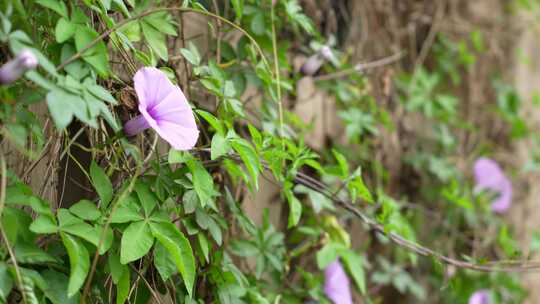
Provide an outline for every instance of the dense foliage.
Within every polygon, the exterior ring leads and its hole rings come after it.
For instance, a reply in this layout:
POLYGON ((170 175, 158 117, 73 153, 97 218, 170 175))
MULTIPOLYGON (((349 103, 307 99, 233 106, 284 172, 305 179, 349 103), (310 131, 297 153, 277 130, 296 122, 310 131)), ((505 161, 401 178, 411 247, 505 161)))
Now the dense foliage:
MULTIPOLYGON (((448 264, 437 254, 423 257, 422 247, 408 248, 392 235, 477 265, 493 265, 486 262, 521 258, 510 228, 490 206, 494 193, 476 191, 472 174, 474 159, 491 155, 496 142, 487 138, 478 145, 462 148, 458 137, 475 136, 478 131, 458 95, 453 93, 463 82, 461 75, 486 51, 481 32, 473 31, 466 40, 456 41, 442 35, 436 37, 429 64, 405 68, 390 82, 395 83, 394 104, 387 106, 371 94, 369 77, 358 70, 335 40, 321 34, 296 0, 167 1, 111 0, 60 1, 56 0, 7 0, 0 5, 0 51, 3 63, 30 49, 40 64, 15 82, 0 86, 0 120, 2 153, 9 147, 26 166, 20 170, 1 153, 0 214, 0 303, 202 303, 331 303, 324 287, 324 270, 339 258, 348 276, 356 303, 380 303, 385 299, 399 298, 411 303, 466 303, 473 292, 487 289, 493 303, 519 303, 526 295, 515 275, 502 272, 481 272, 448 264), (132 78, 140 67, 157 67, 182 89, 193 109, 200 134, 196 147, 183 151, 170 148, 152 128, 135 137, 125 137, 121 126, 139 114, 132 78), (344 133, 343 140, 328 138, 322 148, 312 149, 306 143, 313 125, 300 119, 289 102, 297 97, 296 89, 306 77, 335 101, 344 133), (404 156, 396 161, 411 177, 400 189, 411 189, 406 193, 393 191, 392 171, 373 155, 387 134, 396 134, 402 121, 393 121, 390 107, 402 107, 407 116, 420 125, 404 156), (58 160, 38 173, 42 180, 59 176, 58 195, 45 197, 46 182, 29 180, 37 165, 49 153, 58 160), (67 172, 81 171, 84 199, 68 202, 63 192, 82 192, 74 187, 65 188, 67 172), (261 180, 279 187, 279 196, 263 209, 252 199, 261 190, 261 180), (196 37, 185 37, 184 26, 194 20, 208 28, 206 44, 196 37), (292 64, 291 49, 321 61, 300 69, 292 64), (259 224, 246 214, 247 203, 263 217, 259 224), (41 104, 48 108, 44 117, 36 114, 41 104), (465 165, 455 161, 464 154, 470 155, 465 165), (343 77, 324 77, 353 69, 343 77)), ((504 123, 508 131, 502 136, 507 144, 532 135, 520 113, 521 100, 515 89, 497 79, 491 83, 497 102, 486 111, 504 123)), ((505 168, 508 176, 519 175, 519 168, 505 168)), ((533 159, 525 170, 536 170, 538 165, 533 159)))

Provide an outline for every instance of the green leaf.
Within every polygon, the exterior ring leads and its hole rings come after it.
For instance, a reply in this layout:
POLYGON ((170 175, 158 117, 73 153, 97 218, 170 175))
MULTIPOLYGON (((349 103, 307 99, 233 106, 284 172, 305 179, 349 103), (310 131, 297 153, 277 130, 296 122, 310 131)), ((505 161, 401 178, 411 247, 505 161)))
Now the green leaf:
POLYGON ((331 200, 322 194, 318 192, 306 187, 302 185, 295 186, 294 192, 298 193, 307 194, 311 202, 314 212, 318 214, 324 209, 335 210, 331 200))
POLYGON ((235 13, 236 17, 235 17, 237 22, 239 22, 241 20, 244 8, 244 0, 232 0, 231 2, 233 6, 235 13))
POLYGON ((140 202, 144 210, 146 218, 147 216, 148 218, 154 209, 157 203, 157 199, 150 189, 149 185, 139 180, 136 184, 135 186, 135 190, 139 199, 140 202))
POLYGON ((254 149, 246 140, 239 138, 234 138, 232 141, 232 147, 239 155, 247 169, 250 175, 251 180, 250 184, 253 190, 258 190, 258 176, 261 169, 262 168, 259 157, 254 149))
POLYGON ((347 248, 339 243, 331 242, 326 244, 317 252, 316 257, 318 267, 322 270, 324 269, 331 263, 337 259, 341 251, 347 250, 347 248))
POLYGON ((70 264, 70 275, 68 285, 68 297, 74 296, 79 290, 82 286, 85 280, 88 273, 90 264, 88 251, 80 241, 73 237, 68 234, 61 232, 60 234, 64 245, 68 253, 70 264))
POLYGON ((13 249, 18 262, 24 264, 37 264, 56 263, 60 263, 57 259, 35 245, 31 243, 17 243, 13 249))
POLYGON ((111 219, 111 223, 123 223, 139 221, 143 220, 144 218, 138 211, 130 207, 124 206, 119 206, 116 210, 111 219))
POLYGON ((349 173, 349 168, 348 163, 345 157, 335 149, 332 149, 332 152, 338 163, 338 164, 340 171, 340 176, 344 179, 348 177, 349 173))
POLYGON ((128 266, 120 263, 120 258, 117 253, 111 252, 108 256, 107 260, 111 276, 114 283, 114 284, 118 284, 119 281, 122 276, 123 272, 128 269, 128 266))
POLYGON ((68 13, 67 8, 64 2, 63 1, 55 0, 36 0, 36 4, 37 3, 56 12, 65 18, 68 18, 68 13))
POLYGON ((289 205, 288 226, 288 229, 297 225, 300 219, 302 212, 302 205, 292 192, 291 190, 286 190, 285 193, 286 198, 289 205))
POLYGON ((80 218, 86 220, 94 221, 98 219, 101 215, 101 213, 94 203, 88 200, 84 199, 69 208, 70 212, 74 214, 80 218))
POLYGON ((359 197, 365 201, 369 203, 374 203, 374 201, 373 197, 371 193, 364 183, 364 182, 361 175, 359 175, 350 182, 349 182, 347 186, 351 197, 351 201, 355 201, 357 197, 359 197))
MULTIPOLYGON (((2 224, 7 237, 10 241, 12 245, 16 245, 17 242, 24 242, 33 243, 35 240, 35 234, 29 230, 29 226, 31 225, 33 220, 28 211, 18 208, 6 207, 3 212, 1 220, 0 220, 2 224)), ((37 201, 40 201, 36 198, 32 197, 37 201)))
POLYGON ((80 297, 78 291, 73 297, 68 297, 67 291, 68 289, 68 277, 62 273, 49 269, 42 272, 42 276, 47 283, 47 287, 44 291, 45 296, 54 304, 75 304, 79 303, 79 299, 80 297))
POLYGON ((172 257, 164 246, 160 243, 156 243, 154 250, 154 264, 163 281, 166 281, 173 275, 178 271, 175 262, 172 257))
POLYGON ((0 301, 1 303, 5 303, 7 302, 7 298, 10 292, 13 287, 13 281, 5 263, 6 262, 0 261, 0 301))
POLYGON ((208 173, 202 164, 196 159, 193 158, 187 161, 187 165, 190 170, 192 174, 193 184, 195 190, 199 198, 200 203, 203 208, 208 204, 212 202, 214 196, 217 196, 218 194, 214 189, 214 185, 212 176, 208 173))
POLYGON ((46 97, 47 102, 49 110, 53 119, 58 130, 63 130, 72 121, 74 112, 73 107, 76 102, 72 95, 65 92, 61 90, 53 90, 48 93, 46 97))
POLYGON ((366 294, 366 283, 364 267, 364 258, 349 250, 346 251, 342 252, 341 256, 345 264, 362 294, 366 294))
POLYGON ((204 234, 202 233, 198 233, 197 236, 199 246, 207 263, 210 262, 209 252, 210 250, 210 246, 208 240, 204 234))
POLYGON ((285 2, 285 11, 290 21, 293 25, 297 25, 304 29, 308 34, 313 34, 315 31, 314 27, 310 18, 303 14, 301 6, 298 4, 297 0, 291 0, 285 2))
POLYGON ((25 184, 21 183, 17 183, 15 184, 7 187, 6 190, 6 194, 5 203, 9 205, 10 204, 26 204, 28 200, 32 195, 32 189, 28 186, 25 184))
POLYGON ((188 152, 176 150, 174 149, 170 149, 169 152, 168 159, 168 163, 171 164, 183 163, 187 161, 187 160, 192 157, 187 153, 188 152))
POLYGON ((231 148, 231 146, 227 138, 226 138, 222 135, 219 133, 215 133, 212 139, 211 146, 211 159, 214 160, 222 156, 227 154, 231 148))
POLYGON ((200 208, 196 208, 196 221, 200 228, 205 229, 205 230, 208 229, 208 224, 211 219, 204 209, 200 208))
POLYGON ((58 229, 58 228, 54 220, 54 219, 49 216, 45 215, 40 215, 32 223, 29 228, 32 232, 39 234, 47 234, 56 233, 58 229))
POLYGON ((184 58, 190 63, 194 66, 199 66, 201 62, 201 58, 198 52, 198 51, 191 41, 187 44, 189 45, 189 49, 183 48, 179 49, 184 58))
POLYGON ((259 12, 254 15, 251 21, 250 28, 253 33, 258 36, 263 36, 266 31, 267 28, 265 22, 265 15, 261 12, 259 12))
POLYGON ((156 12, 158 13, 151 14, 143 18, 142 21, 152 26, 156 30, 164 34, 175 36, 177 35, 175 25, 170 15, 166 12, 156 12))
POLYGON ((222 244, 222 232, 220 227, 217 223, 216 221, 211 218, 209 218, 208 225, 208 230, 210 233, 212 237, 219 246, 223 245, 222 244))
POLYGON ((55 36, 56 40, 58 43, 62 43, 68 40, 69 39, 75 34, 77 27, 66 19, 64 18, 60 18, 57 23, 56 25, 55 32, 55 36))
POLYGON ((93 84, 86 84, 85 82, 85 88, 93 95, 101 100, 105 101, 113 105, 115 105, 118 103, 114 97, 113 97, 109 91, 99 85, 93 84))
POLYGON ((232 252, 236 255, 242 257, 249 257, 257 255, 261 253, 258 247, 250 241, 246 240, 235 240, 231 245, 232 252))
POLYGON ((143 34, 150 48, 162 59, 166 61, 168 60, 168 54, 166 42, 166 36, 162 33, 157 30, 150 24, 144 21, 140 22, 143 34))
POLYGON ((117 287, 116 304, 123 304, 126 300, 129 294, 130 284, 130 271, 128 266, 120 264, 120 259, 117 254, 113 253, 114 254, 109 254, 108 263, 113 282, 117 287))
MULTIPOLYGON (((94 246, 98 247, 102 233, 103 226, 93 226, 72 215, 67 209, 62 208, 58 210, 58 217, 60 225, 60 230, 77 236, 93 244, 94 246)), ((99 254, 103 254, 109 249, 112 244, 113 236, 110 227, 107 231, 99 249, 99 254)))
POLYGON ((194 212, 199 204, 199 201, 197 193, 193 190, 189 190, 184 193, 182 199, 184 211, 185 214, 190 214, 194 212))
POLYGON ((250 133, 252 141, 255 145, 257 149, 259 149, 261 148, 263 143, 262 138, 262 136, 260 132, 257 128, 250 124, 248 124, 248 129, 250 133))
POLYGON ((204 118, 216 131, 217 132, 222 135, 225 136, 225 128, 224 128, 222 123, 220 120, 210 113, 202 110, 196 110, 196 113, 200 116, 204 118))
POLYGON ((182 276, 186 288, 191 298, 193 291, 193 287, 195 279, 195 260, 191 246, 188 240, 178 229, 173 223, 150 223, 152 232, 157 239, 167 250, 174 260, 179 272, 182 276))
POLYGON ((98 194, 101 200, 102 208, 106 208, 106 207, 112 199, 113 195, 113 189, 112 184, 103 169, 97 165, 93 160, 90 167, 90 175, 92 183, 98 194))
MULTIPOLYGON (((103 41, 99 41, 93 46, 87 50, 83 52, 82 58, 92 66, 97 72, 100 76, 104 77, 108 77, 110 71, 107 47, 103 41)), ((97 39, 99 35, 96 31, 91 28, 87 26, 78 26, 75 35, 75 45, 78 52, 80 52, 96 39, 97 39)))
POLYGON ((129 292, 131 288, 130 273, 130 272, 127 266, 123 272, 119 282, 118 281, 117 287, 116 304, 121 304, 125 303, 129 296, 129 292))
POLYGON ((154 242, 154 237, 147 222, 145 221, 138 222, 133 222, 124 230, 121 241, 121 256, 120 260, 122 264, 126 264, 135 260, 139 259, 148 253, 152 246, 154 242))

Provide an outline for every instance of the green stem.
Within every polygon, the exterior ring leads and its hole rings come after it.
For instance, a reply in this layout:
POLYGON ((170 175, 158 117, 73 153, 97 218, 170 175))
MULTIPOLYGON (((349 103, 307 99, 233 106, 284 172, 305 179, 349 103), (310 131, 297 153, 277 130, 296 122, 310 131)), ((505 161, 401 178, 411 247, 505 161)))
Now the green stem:
POLYGON ((100 41, 123 26, 130 22, 141 19, 149 15, 165 11, 177 11, 181 13, 191 12, 220 20, 239 31, 249 39, 254 45, 266 66, 270 68, 267 60, 260 46, 250 34, 242 28, 236 24, 223 17, 210 12, 182 7, 166 7, 164 8, 158 8, 147 11, 135 16, 123 20, 101 34, 72 56, 63 62, 57 67, 57 71, 59 71, 67 65, 75 60, 81 58, 83 54, 93 47, 100 41))

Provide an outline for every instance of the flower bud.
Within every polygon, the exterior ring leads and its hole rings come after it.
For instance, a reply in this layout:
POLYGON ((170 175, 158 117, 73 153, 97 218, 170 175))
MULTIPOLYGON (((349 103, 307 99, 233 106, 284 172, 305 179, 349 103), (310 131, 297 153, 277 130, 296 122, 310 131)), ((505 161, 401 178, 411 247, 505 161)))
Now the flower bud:
POLYGON ((38 64, 38 61, 35 55, 28 49, 24 49, 13 59, 9 61, 0 67, 0 84, 10 84, 14 82, 22 76, 27 70, 36 68, 38 64))
POLYGON ((333 58, 333 54, 331 48, 325 45, 319 51, 319 52, 323 58, 327 60, 331 60, 333 58))
POLYGON ((474 292, 469 299, 469 304, 489 304, 491 303, 489 293, 489 291, 485 290, 479 290, 475 292, 474 292))
POLYGON ((305 75, 311 76, 315 74, 321 67, 326 61, 331 61, 333 57, 332 51, 330 47, 326 46, 321 47, 317 53, 309 57, 301 67, 301 72, 305 75))
POLYGON ((320 68, 324 62, 324 58, 320 58, 319 54, 315 54, 308 58, 302 66, 301 68, 301 72, 305 75, 311 76, 315 74, 320 68))

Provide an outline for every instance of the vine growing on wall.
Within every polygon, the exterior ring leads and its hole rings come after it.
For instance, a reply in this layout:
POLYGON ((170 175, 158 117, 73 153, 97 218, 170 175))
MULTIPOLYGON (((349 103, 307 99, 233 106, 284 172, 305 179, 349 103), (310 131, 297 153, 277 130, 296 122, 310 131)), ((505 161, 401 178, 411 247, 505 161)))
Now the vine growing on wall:
MULTIPOLYGON (((421 122, 413 141, 400 163, 411 171, 412 192, 395 194, 389 186, 393 173, 373 156, 385 134, 398 132, 400 121, 393 120, 390 107, 378 103, 366 71, 398 64, 406 55, 406 51, 360 63, 351 62, 334 37, 325 37, 297 0, 165 1, 128 0, 64 1, 54 0, 10 1, 0 4, 0 128, 0 240, 0 303, 311 303, 381 303, 385 292, 397 292, 416 302, 464 303, 468 299, 490 299, 496 303, 518 303, 525 294, 513 272, 539 269, 540 264, 520 255, 509 228, 501 218, 513 202, 512 171, 489 158, 491 142, 472 150, 467 173, 452 160, 461 156, 456 133, 476 134, 478 127, 468 121, 455 89, 462 85, 461 72, 472 67, 485 50, 481 33, 472 31, 469 39, 458 41, 436 34, 429 63, 402 69, 395 78, 394 106, 421 122), (336 102, 343 137, 330 139, 319 150, 308 146, 310 123, 301 120, 289 102, 295 99, 302 79, 307 79, 336 102), (263 181, 280 189, 270 206, 248 200, 263 190, 263 181), (188 37, 186 31, 196 21, 207 33, 207 37, 188 37), (247 214, 248 203, 263 217, 259 223, 247 214), (305 61, 295 68, 291 53, 303 53, 305 61), (432 232, 422 228, 430 221, 440 223, 432 232), (73 193, 82 193, 82 198, 70 202, 73 193), (54 192, 48 181, 57 179, 54 192)), ((520 98, 511 87, 497 80, 492 86, 498 102, 491 112, 507 126, 509 142, 532 135, 519 111, 520 98)))

